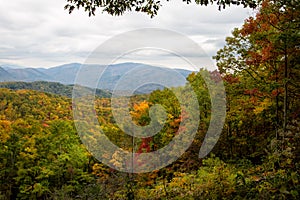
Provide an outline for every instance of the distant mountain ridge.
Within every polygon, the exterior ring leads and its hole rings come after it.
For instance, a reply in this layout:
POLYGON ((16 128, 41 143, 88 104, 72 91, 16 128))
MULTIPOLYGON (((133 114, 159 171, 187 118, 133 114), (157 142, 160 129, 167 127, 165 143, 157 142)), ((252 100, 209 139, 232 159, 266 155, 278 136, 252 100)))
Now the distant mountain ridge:
MULTIPOLYGON (((79 71, 82 72, 83 70, 84 77, 81 77, 82 82, 84 83, 83 86, 92 88, 96 88, 104 90, 113 91, 116 85, 121 78, 128 73, 133 69, 141 69, 153 76, 162 77, 161 79, 167 79, 161 75, 162 70, 174 70, 172 69, 167 69, 160 67, 138 63, 123 63, 106 66, 102 65, 90 64, 71 63, 50 68, 33 68, 11 67, 7 66, 1 67, 0 65, 0 82, 14 81, 15 82, 34 82, 38 81, 57 82, 66 85, 70 85, 75 84, 77 75, 79 71), (99 71, 103 73, 101 77, 101 81, 96 85, 94 84, 98 82, 99 76, 99 71)), ((137 93, 147 93, 153 90, 158 89, 162 89, 164 86, 157 86, 157 84, 149 84, 144 90, 140 89, 137 93)), ((192 71, 181 69, 174 69, 178 73, 185 78, 189 75, 192 71)), ((183 85, 184 83, 179 81, 177 82, 175 81, 173 85, 174 87, 183 85)))
POLYGON ((5 69, 16 69, 23 68, 27 68, 29 67, 20 66, 20 65, 6 64, 1 64, 0 67, 4 68, 5 69))
POLYGON ((7 81, 11 81, 15 79, 15 77, 14 77, 8 72, 4 69, 5 68, 0 67, 0 81, 3 82, 7 81))

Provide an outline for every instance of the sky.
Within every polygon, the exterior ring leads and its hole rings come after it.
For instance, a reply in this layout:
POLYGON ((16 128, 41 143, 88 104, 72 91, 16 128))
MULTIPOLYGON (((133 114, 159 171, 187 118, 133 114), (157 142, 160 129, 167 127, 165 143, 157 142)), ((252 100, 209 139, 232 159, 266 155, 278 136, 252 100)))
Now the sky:
MULTIPOLYGON (((187 4, 179 0, 162 1, 162 6, 159 11, 157 16, 151 19, 147 14, 131 12, 120 16, 111 16, 98 10, 96 16, 89 17, 83 10, 75 10, 71 15, 63 8, 67 1, 61 0, 22 0, 14 1, 0 0, 0 64, 10 64, 31 67, 39 67, 48 68, 63 64, 76 62, 85 63, 89 56, 106 41, 126 32, 143 28, 155 28, 164 29, 178 33, 192 40, 204 50, 207 62, 212 62, 211 56, 215 55, 218 49, 222 48, 225 43, 225 38, 230 35, 233 28, 241 26, 246 18, 253 14, 252 10, 241 7, 233 6, 219 12, 217 5, 205 7, 194 4, 187 4)), ((119 57, 113 62, 138 62, 166 66, 173 68, 186 68, 180 59, 169 56, 166 60, 166 51, 162 52, 156 49, 140 49, 119 57)), ((184 55, 187 58, 194 56, 192 52, 188 52, 184 55)), ((132 37, 132 41, 140 37, 136 36, 136 38, 132 37)), ((109 49, 113 51, 116 46, 109 49)), ((106 53, 111 53, 107 49, 106 53)), ((208 64, 203 61, 203 65, 208 64)))

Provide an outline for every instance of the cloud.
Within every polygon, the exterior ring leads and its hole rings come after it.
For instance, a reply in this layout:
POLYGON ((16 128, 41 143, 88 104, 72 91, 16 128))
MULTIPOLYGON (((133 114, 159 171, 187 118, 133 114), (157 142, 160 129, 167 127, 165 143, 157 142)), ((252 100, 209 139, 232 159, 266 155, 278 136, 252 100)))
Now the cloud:
MULTIPOLYGON (((20 0, 16 1, 2 1, 0 9, 0 63, 6 63, 37 67, 46 67, 71 62, 84 62, 88 55, 95 49, 105 41, 118 34, 131 30, 148 27, 154 27, 167 29, 179 32, 189 37, 199 44, 206 52, 210 56, 223 46, 225 38, 233 28, 241 25, 246 17, 252 12, 241 7, 231 7, 219 12, 217 6, 202 7, 194 4, 189 5, 179 0, 175 1, 165 2, 156 17, 152 19, 147 15, 140 13, 126 13, 125 15, 118 17, 111 16, 107 14, 102 14, 100 10, 95 17, 90 17, 81 10, 76 10, 70 15, 63 9, 66 2, 61 0, 42 1, 30 0, 20 0)), ((153 60, 160 61, 158 55, 147 55, 149 59, 153 56, 153 60)), ((170 65, 174 64, 165 60, 166 56, 162 57, 165 65, 170 65)), ((136 59, 142 62, 141 58, 136 57, 136 59)), ((187 52, 191 57, 193 52, 187 52)), ((133 55, 130 59, 134 59, 133 55)))

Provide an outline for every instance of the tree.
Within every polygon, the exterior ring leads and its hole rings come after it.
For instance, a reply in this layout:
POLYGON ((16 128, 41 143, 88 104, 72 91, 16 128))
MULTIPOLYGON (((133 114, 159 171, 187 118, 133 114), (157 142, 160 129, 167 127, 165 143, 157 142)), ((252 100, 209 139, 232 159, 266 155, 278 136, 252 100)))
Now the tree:
POLYGON ((276 121, 278 124, 280 117, 282 120, 282 126, 285 130, 291 114, 288 110, 295 108, 297 103, 292 101, 299 93, 298 87, 299 73, 299 28, 300 24, 299 13, 300 12, 299 1, 277 1, 267 0, 263 2, 257 15, 246 20, 242 29, 235 29, 233 33, 233 37, 226 38, 227 44, 223 49, 219 50, 215 58, 221 73, 239 73, 244 70, 257 82, 261 82, 276 98, 277 110, 281 107, 280 102, 282 102, 282 117, 278 116, 276 121))
POLYGON ((291 101, 299 91, 297 91, 299 68, 299 51, 296 46, 299 46, 299 33, 300 19, 299 15, 300 9, 299 4, 299 0, 289 1, 280 0, 282 1, 265 0, 262 4, 260 11, 255 18, 249 18, 244 25, 243 29, 241 30, 241 34, 248 39, 251 44, 248 50, 247 64, 250 66, 258 67, 266 69, 272 72, 275 79, 276 84, 281 86, 283 90, 283 128, 285 131, 289 120, 289 109, 292 109, 291 104, 297 104, 291 101), (294 94, 289 94, 292 90, 294 94))
MULTIPOLYGON (((279 130, 282 126, 282 131, 287 133, 289 128, 299 117, 299 86, 299 48, 299 25, 300 21, 299 16, 300 9, 299 4, 299 0, 293 1, 287 1, 281 0, 277 1, 269 0, 264 0, 255 17, 251 17, 246 20, 242 28, 233 30, 233 36, 226 39, 227 44, 220 50, 214 58, 217 60, 217 64, 227 87, 227 100, 228 107, 226 127, 228 140, 233 138, 236 142, 240 138, 245 138, 248 146, 252 146, 253 142, 258 138, 274 138, 276 132, 276 139, 280 135, 283 142, 286 134, 279 130), (256 137, 251 138, 252 134, 256 137)), ((254 151, 257 155, 259 147, 254 151)), ((239 144, 244 141, 234 143, 234 145, 239 144)), ((225 142, 221 147, 227 146, 225 142)))
MULTIPOLYGON (((102 8, 103 12, 107 12, 109 14, 118 16, 123 14, 127 11, 131 11, 142 12, 147 14, 153 17, 157 14, 159 9, 162 5, 160 0, 114 0, 65 0, 68 2, 64 9, 68 10, 70 14, 75 8, 80 9, 78 8, 83 8, 90 16, 95 14, 97 8, 102 8)), ((219 10, 223 9, 227 6, 234 5, 243 5, 244 7, 248 7, 253 8, 257 7, 261 0, 195 0, 195 3, 199 5, 203 5, 207 6, 209 4, 216 4, 219 6, 219 10)), ((192 2, 192 0, 182 0, 188 4, 192 2)))

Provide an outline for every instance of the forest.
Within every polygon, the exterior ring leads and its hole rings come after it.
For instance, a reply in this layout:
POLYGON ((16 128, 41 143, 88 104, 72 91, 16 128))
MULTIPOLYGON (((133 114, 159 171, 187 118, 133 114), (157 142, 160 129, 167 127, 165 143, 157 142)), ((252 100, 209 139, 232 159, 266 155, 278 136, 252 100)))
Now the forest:
MULTIPOLYGON (((72 94, 74 85, 66 85, 56 82, 39 81, 31 82, 17 82, 13 81, 15 82, 0 82, 0 88, 5 88, 15 90, 19 90, 23 89, 39 91, 54 94, 72 98, 72 94)), ((108 98, 111 97, 111 93, 109 91, 98 89, 96 89, 95 94, 98 97, 104 97, 108 98)), ((76 87, 80 87, 81 91, 90 92, 94 91, 90 88, 82 86, 78 86, 76 87)))
MULTIPOLYGON (((30 88, 12 88, 12 82, 8 88, 0 88, 0 199, 153 199, 300 199, 300 191, 300 93, 299 89, 300 73, 300 4, 295 1, 265 1, 257 10, 256 15, 245 20, 243 26, 233 30, 232 35, 226 38, 226 45, 214 56, 219 72, 203 70, 190 74, 187 79, 197 96, 201 120, 194 141, 185 153, 175 162, 159 170, 147 173, 130 173, 120 172, 101 163, 86 149, 77 133, 72 112, 75 106, 70 97, 70 89, 67 95, 53 94, 49 91, 35 91, 30 88), (223 80, 226 91, 226 120, 220 137, 216 145, 207 157, 199 159, 199 150, 206 134, 211 118, 211 102, 207 86, 202 76, 204 72, 217 82, 223 80)), ((156 90, 148 94, 130 96, 130 114, 137 125, 143 126, 150 123, 149 110, 155 104, 161 104, 168 112, 166 122, 161 131, 153 137, 135 140, 134 146, 130 147, 133 138, 126 134, 116 125, 111 108, 111 98, 99 96, 95 99, 95 113, 99 123, 106 136, 119 147, 129 150, 135 149, 138 153, 155 151, 165 146, 175 137, 181 121, 185 116, 174 94, 167 88, 163 90, 156 90)), ((117 151, 110 159, 110 163, 115 166, 119 165, 120 156, 117 151)), ((179 92, 184 90, 184 86, 174 89, 179 92)))

